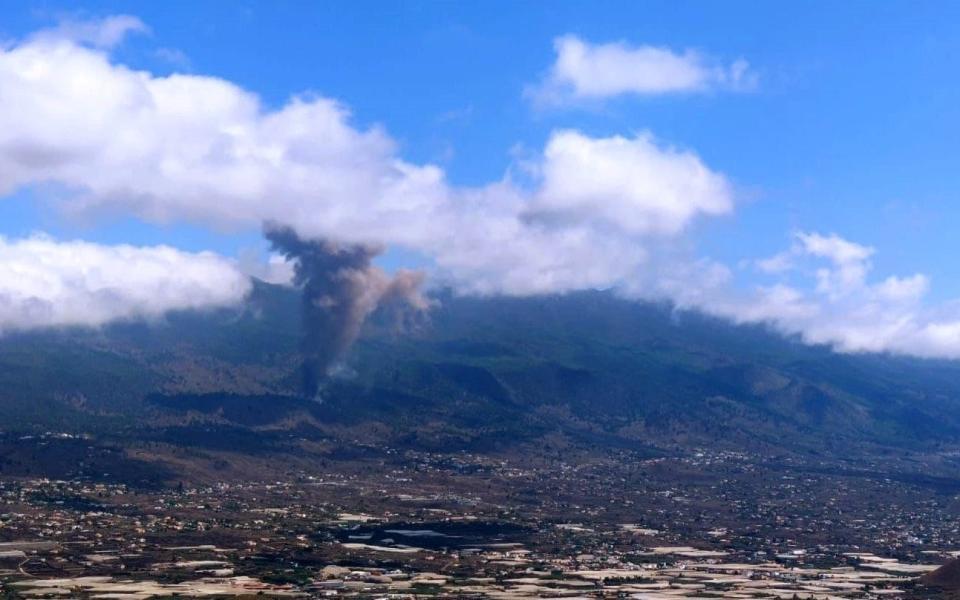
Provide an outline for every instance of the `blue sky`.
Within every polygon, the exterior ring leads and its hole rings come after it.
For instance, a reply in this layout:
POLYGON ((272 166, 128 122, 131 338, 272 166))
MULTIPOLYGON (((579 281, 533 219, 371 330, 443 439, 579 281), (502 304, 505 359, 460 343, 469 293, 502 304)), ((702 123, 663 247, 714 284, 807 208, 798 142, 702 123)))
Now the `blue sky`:
MULTIPOLYGON (((136 15, 150 30, 148 34, 132 35, 110 50, 111 61, 162 76, 175 72, 220 77, 260 96, 267 109, 281 110, 295 94, 310 93, 337 100, 349 108, 353 127, 381 126, 398 145, 396 153, 411 164, 437 164, 451 186, 480 186, 517 171, 518 157, 540 152, 556 130, 574 129, 596 139, 650 132, 663 145, 691 152, 734 187, 734 210, 690 222, 683 239, 694 254, 728 265, 740 285, 751 286, 763 278, 743 264, 789 249, 796 232, 830 233, 873 249, 871 279, 924 272, 931 280, 927 302, 944 302, 960 296, 960 282, 950 257, 956 253, 960 181, 960 80, 955 75, 960 52, 960 4, 948 2, 892 2, 718 3, 672 2, 414 2, 270 3, 87 2, 82 5, 40 2, 4 8, 0 36, 17 41, 65 19, 95 19, 118 14, 136 15), (543 80, 556 58, 554 39, 568 33, 594 45, 621 42, 630 47, 652 46, 680 53, 690 48, 722 66, 744 59, 756 81, 747 91, 725 89, 644 95, 624 94, 580 105, 538 106, 523 91, 543 80)), ((35 230, 100 243, 171 244, 187 251, 212 250, 231 257, 249 246, 264 247, 257 226, 214 227, 181 219, 168 226, 146 222, 135 214, 73 219, 45 203, 29 185, 0 203, 0 234, 16 237, 35 230)))
MULTIPOLYGON (((66 14, 97 16, 121 13, 137 14, 152 30, 152 35, 133 38, 116 53, 119 61, 160 72, 183 69, 233 80, 278 106, 295 93, 310 90, 344 101, 360 123, 382 123, 402 145, 403 155, 414 161, 441 162, 454 182, 472 184, 496 178, 508 167, 515 144, 539 147, 552 127, 573 125, 600 135, 647 128, 667 142, 695 149, 705 162, 732 177, 747 198, 727 222, 711 223, 700 242, 709 255, 733 260, 777 251, 794 228, 833 231, 881 250, 874 259, 878 272, 927 271, 936 282, 931 293, 946 297, 960 294, 960 280, 947 256, 956 251, 955 225, 960 222, 958 151, 955 140, 960 139, 960 79, 955 76, 960 50, 960 6, 951 2, 905 3, 705 3, 701 2, 501 3, 272 2, 268 3, 86 2, 79 14, 75 4, 37 2, 6 8, 0 29, 6 37, 21 37, 66 14), (572 32, 595 42, 616 41, 699 49, 717 57, 746 58, 761 76, 754 93, 620 100, 594 111, 534 111, 522 97, 522 90, 551 64, 554 36, 572 32), (186 62, 173 64, 155 55, 159 47, 179 51, 186 62)), ((214 244, 225 251, 238 243, 233 239, 198 239, 199 231, 151 232, 145 227, 127 224, 73 231, 91 239, 114 241, 126 237, 153 241, 174 236, 187 246, 214 244)), ((37 227, 59 231, 63 224, 7 202, 1 207, 2 231, 14 233, 37 227)))

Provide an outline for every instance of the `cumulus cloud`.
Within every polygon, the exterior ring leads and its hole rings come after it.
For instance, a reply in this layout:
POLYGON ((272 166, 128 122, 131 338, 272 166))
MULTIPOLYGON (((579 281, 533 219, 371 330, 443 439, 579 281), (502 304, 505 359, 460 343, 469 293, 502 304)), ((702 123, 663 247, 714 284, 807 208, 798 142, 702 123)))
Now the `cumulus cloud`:
POLYGON ((0 332, 56 326, 99 326, 112 321, 156 318, 172 310, 203 309, 234 305, 242 301, 250 287, 250 279, 240 272, 231 261, 209 252, 189 253, 166 247, 105 246, 81 241, 59 242, 41 234, 23 239, 13 240, 0 237, 0 332))
POLYGON ((543 184, 534 201, 532 212, 578 222, 602 221, 606 225, 634 234, 675 234, 682 230, 697 214, 716 215, 731 212, 733 205, 731 187, 725 178, 707 168, 695 154, 658 146, 650 133, 641 134, 632 139, 617 136, 595 140, 575 131, 560 131, 553 134, 546 147, 542 166, 543 184))
POLYGON ((739 59, 726 65, 692 50, 676 52, 668 48, 645 45, 635 46, 622 42, 592 44, 574 35, 566 35, 554 39, 556 59, 543 80, 526 91, 528 97, 540 104, 562 104, 579 101, 599 100, 624 95, 648 96, 675 93, 694 93, 720 89, 729 90, 743 90, 755 87, 757 78, 745 60, 739 59))
POLYGON ((948 304, 932 308, 923 301, 931 283, 926 275, 919 273, 903 277, 893 276, 878 280, 871 280, 873 248, 847 240, 835 234, 826 235, 814 232, 798 232, 790 249, 756 264, 761 271, 775 278, 773 282, 757 286, 753 291, 740 291, 724 282, 711 281, 699 275, 683 278, 685 293, 672 293, 682 307, 696 309, 744 323, 766 323, 785 333, 796 335, 808 343, 828 345, 841 352, 887 352, 925 357, 960 358, 960 305, 948 304))
POLYGON ((668 147, 650 136, 593 138, 573 130, 555 131, 533 161, 533 180, 520 186, 508 178, 476 189, 451 186, 439 166, 413 164, 399 157, 395 142, 380 127, 358 128, 352 124, 348 110, 335 100, 309 94, 297 96, 278 109, 264 108, 257 96, 223 79, 191 75, 157 76, 113 63, 106 51, 80 44, 71 38, 46 34, 0 51, 0 195, 28 185, 54 184, 61 189, 67 211, 118 211, 158 222, 186 220, 223 227, 252 228, 268 221, 290 226, 303 238, 399 246, 422 255, 434 266, 434 277, 465 292, 529 294, 618 285, 631 278, 644 260, 649 237, 680 234, 696 217, 730 211, 733 196, 724 176, 709 169, 694 153, 668 147))
POLYGON ((107 49, 115 47, 131 34, 140 33, 148 33, 149 29, 139 18, 129 15, 112 15, 106 17, 94 19, 80 19, 72 17, 62 18, 54 28, 43 30, 34 35, 34 40, 67 40, 100 48, 107 49))
POLYGON ((801 233, 795 234, 800 245, 795 252, 829 260, 830 266, 817 269, 817 290, 835 299, 863 288, 867 273, 870 268, 869 259, 875 252, 873 248, 860 245, 846 240, 834 234, 827 236, 816 233, 801 233))

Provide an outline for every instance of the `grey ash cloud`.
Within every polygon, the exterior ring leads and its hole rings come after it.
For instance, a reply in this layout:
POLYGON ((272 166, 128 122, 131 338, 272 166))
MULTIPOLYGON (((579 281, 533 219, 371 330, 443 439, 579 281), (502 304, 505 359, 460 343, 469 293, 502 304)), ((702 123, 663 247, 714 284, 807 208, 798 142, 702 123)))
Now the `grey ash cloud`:
POLYGON ((303 392, 308 397, 315 397, 332 369, 357 338, 368 316, 382 306, 395 310, 426 311, 431 303, 421 294, 422 273, 402 270, 391 276, 371 262, 383 249, 375 245, 340 244, 326 240, 302 239, 292 228, 268 223, 263 229, 274 250, 282 254, 295 265, 294 284, 302 290, 302 301, 304 336, 302 342, 303 362, 303 392))

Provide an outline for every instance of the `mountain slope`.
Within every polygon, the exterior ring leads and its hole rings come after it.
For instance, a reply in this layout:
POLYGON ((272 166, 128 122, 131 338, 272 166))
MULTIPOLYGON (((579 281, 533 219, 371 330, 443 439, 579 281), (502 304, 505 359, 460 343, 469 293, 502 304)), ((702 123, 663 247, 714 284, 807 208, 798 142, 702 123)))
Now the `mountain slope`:
POLYGON ((328 382, 319 399, 299 398, 299 299, 293 290, 259 283, 246 306, 240 310, 172 315, 160 323, 115 325, 98 331, 77 330, 11 335, 0 339, 0 412, 7 431, 55 428, 195 446, 236 447, 264 450, 290 439, 370 439, 413 447, 486 450, 558 435, 573 444, 664 448, 708 444, 715 447, 775 449, 794 452, 848 451, 866 447, 930 448, 960 441, 960 366, 954 363, 872 355, 842 355, 787 339, 758 326, 736 326, 697 314, 674 312, 670 306, 632 302, 599 292, 532 298, 461 298, 443 294, 427 320, 413 331, 398 332, 374 318, 346 361, 345 371, 328 382), (256 439, 241 432, 257 430, 256 439))

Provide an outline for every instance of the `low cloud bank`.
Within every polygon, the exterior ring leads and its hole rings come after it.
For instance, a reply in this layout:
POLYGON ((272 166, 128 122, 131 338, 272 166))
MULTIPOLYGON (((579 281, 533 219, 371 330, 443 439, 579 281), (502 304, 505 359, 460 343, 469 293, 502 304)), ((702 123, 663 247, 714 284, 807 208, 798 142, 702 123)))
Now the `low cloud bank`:
POLYGON ((106 246, 80 241, 60 242, 40 235, 20 240, 0 239, 0 332, 19 331, 52 326, 79 326, 94 327, 118 320, 155 319, 170 311, 206 309, 235 305, 241 302, 251 288, 250 279, 238 270, 233 262, 212 253, 189 253, 166 247, 106 246))

